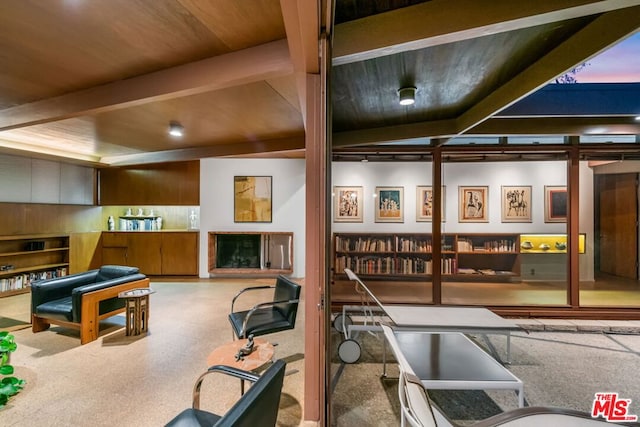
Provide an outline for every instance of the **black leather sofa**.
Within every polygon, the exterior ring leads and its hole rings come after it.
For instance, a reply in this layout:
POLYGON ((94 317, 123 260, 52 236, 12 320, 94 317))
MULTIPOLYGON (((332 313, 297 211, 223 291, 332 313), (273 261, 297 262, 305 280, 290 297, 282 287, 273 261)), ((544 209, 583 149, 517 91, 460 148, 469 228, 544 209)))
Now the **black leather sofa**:
POLYGON ((135 267, 106 265, 98 269, 66 276, 34 282, 31 287, 32 332, 38 332, 48 329, 51 323, 80 329, 80 336, 82 345, 98 338, 98 321, 125 311, 125 300, 117 297, 120 292, 138 288, 149 287, 149 279, 135 267))

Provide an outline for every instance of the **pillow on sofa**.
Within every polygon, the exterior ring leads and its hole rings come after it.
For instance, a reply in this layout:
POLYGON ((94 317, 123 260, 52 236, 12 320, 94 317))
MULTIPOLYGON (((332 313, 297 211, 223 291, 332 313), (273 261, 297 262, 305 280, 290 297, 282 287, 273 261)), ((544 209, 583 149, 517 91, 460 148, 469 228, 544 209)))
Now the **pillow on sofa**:
POLYGON ((135 267, 124 266, 114 265, 107 265, 100 267, 96 279, 96 283, 124 276, 129 275, 135 274, 139 272, 139 268, 135 267))

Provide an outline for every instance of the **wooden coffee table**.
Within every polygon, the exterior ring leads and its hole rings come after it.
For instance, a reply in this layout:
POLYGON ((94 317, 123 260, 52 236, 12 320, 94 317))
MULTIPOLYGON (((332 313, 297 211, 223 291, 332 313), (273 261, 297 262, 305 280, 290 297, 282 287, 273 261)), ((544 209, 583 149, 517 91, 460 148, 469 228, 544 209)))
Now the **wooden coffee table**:
POLYGON ((252 353, 243 357, 243 360, 236 360, 236 355, 240 349, 246 345, 248 339, 242 339, 230 342, 219 347, 212 351, 207 358, 207 362, 208 366, 219 365, 225 365, 249 371, 254 371, 258 370, 266 364, 272 361, 274 356, 275 350, 273 345, 264 339, 258 338, 254 338, 254 349, 252 353))

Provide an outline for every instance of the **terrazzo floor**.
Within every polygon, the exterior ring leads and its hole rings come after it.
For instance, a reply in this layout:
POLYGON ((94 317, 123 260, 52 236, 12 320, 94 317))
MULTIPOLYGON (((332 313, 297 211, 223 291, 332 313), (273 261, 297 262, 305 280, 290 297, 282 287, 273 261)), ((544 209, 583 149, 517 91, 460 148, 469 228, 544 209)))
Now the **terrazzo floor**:
MULTIPOLYGON (((214 348, 231 340, 231 331, 226 318, 232 297, 243 287, 265 284, 265 280, 218 280, 187 282, 151 282, 157 292, 151 296, 150 332, 142 337, 124 336, 124 316, 116 316, 103 323, 99 340, 80 346, 77 331, 54 326, 49 330, 34 335, 28 327, 29 294, 0 299, 0 316, 6 322, 1 328, 11 328, 20 347, 11 357, 17 376, 27 380, 27 387, 0 411, 0 426, 162 426, 180 411, 190 405, 193 382, 206 367, 206 357, 214 348)), ((521 323, 529 332, 515 333, 512 338, 512 362, 508 368, 524 382, 527 405, 554 406, 589 411, 596 391, 616 391, 622 397, 632 399, 630 412, 640 415, 640 384, 637 380, 640 360, 640 322, 521 319, 521 323)), ((330 426, 399 426, 399 408, 397 394, 397 366, 388 364, 388 378, 382 378, 382 348, 381 335, 361 333, 362 357, 356 364, 341 364, 334 353, 341 336, 332 329, 330 426)), ((288 361, 278 422, 279 426, 310 426, 316 424, 302 421, 304 385, 304 311, 300 309, 295 330, 271 335, 270 341, 278 343, 275 356, 288 361)), ((464 425, 498 412, 515 408, 518 403, 514 393, 506 391, 432 392, 433 397, 453 419, 464 425)), ((236 381, 219 376, 209 389, 203 389, 203 408, 223 413, 238 397, 239 389, 236 381)), ((477 335, 474 339, 498 358, 505 354, 506 337, 477 335)), ((260 299, 256 297, 245 302, 250 305, 260 299)))

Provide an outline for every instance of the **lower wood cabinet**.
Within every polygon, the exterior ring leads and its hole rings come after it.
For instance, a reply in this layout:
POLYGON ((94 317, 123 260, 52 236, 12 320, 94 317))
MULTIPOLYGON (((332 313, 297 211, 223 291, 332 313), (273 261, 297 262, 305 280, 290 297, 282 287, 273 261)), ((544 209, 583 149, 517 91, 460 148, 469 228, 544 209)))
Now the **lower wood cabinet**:
POLYGON ((143 274, 150 275, 198 275, 198 232, 188 232, 103 232, 102 250, 103 264, 113 264, 133 266, 138 267, 143 274))
POLYGON ((194 232, 172 232, 170 233, 162 233, 161 275, 198 275, 198 233, 194 232))

